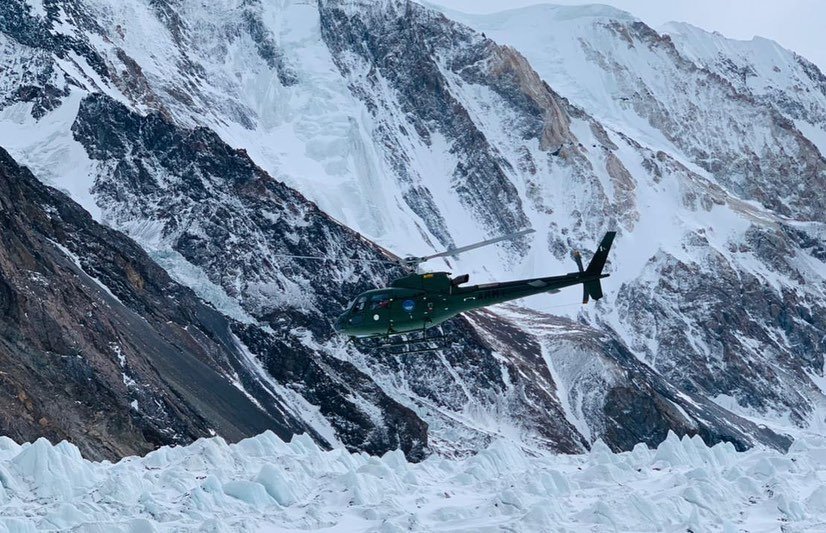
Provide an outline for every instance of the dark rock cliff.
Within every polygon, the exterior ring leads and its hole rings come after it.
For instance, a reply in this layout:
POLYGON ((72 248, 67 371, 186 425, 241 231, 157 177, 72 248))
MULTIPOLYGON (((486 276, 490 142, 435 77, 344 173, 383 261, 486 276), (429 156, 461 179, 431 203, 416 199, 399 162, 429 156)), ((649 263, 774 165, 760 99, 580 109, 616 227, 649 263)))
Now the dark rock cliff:
POLYGON ((78 445, 89 457, 115 459, 129 454, 144 453, 162 444, 185 443, 216 432, 234 440, 270 429, 285 437, 304 429, 302 423, 287 413, 261 409, 227 378, 239 364, 229 321, 174 281, 130 239, 93 221, 89 214, 65 195, 41 184, 26 168, 19 166, 0 148, 0 398, 0 432, 23 442, 45 435, 52 440, 68 439, 78 445))

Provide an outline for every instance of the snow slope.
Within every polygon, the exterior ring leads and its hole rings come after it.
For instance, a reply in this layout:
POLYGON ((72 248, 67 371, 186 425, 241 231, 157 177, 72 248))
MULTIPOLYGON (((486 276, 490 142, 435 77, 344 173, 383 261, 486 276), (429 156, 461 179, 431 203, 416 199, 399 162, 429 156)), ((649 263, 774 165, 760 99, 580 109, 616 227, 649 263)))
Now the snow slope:
POLYGON ((715 32, 709 32, 686 23, 671 22, 658 29, 663 33, 669 35, 680 52, 699 66, 713 71, 723 76, 736 87, 775 105, 777 109, 793 119, 804 121, 813 126, 823 127, 826 123, 826 97, 823 93, 823 86, 826 80, 814 65, 801 56, 771 40, 759 37, 747 41, 727 38, 715 32))
POLYGON ((408 463, 400 452, 389 452, 380 458, 341 450, 323 451, 307 436, 296 436, 287 444, 270 432, 230 445, 220 438, 202 439, 186 447, 161 448, 143 457, 128 457, 115 464, 89 462, 67 441, 53 446, 43 439, 22 446, 0 436, 0 506, 0 531, 14 533, 42 530, 147 532, 173 530, 250 531, 268 532, 319 529, 334 531, 583 531, 733 531, 822 530, 826 525, 826 440, 818 438, 797 441, 787 454, 757 448, 737 453, 729 443, 707 447, 699 437, 678 439, 672 432, 655 450, 639 445, 633 451, 614 454, 599 440, 587 455, 529 455, 506 440, 497 441, 464 461, 432 457, 418 464, 408 463))

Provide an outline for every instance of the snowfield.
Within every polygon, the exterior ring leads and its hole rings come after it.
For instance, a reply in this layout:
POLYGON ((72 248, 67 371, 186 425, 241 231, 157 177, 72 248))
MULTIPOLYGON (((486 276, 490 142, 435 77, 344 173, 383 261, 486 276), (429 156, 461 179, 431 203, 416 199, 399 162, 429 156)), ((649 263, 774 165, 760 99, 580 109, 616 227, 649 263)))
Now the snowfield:
POLYGON ((679 439, 672 433, 655 451, 639 445, 633 451, 615 454, 599 441, 588 454, 530 456, 506 440, 497 441, 474 457, 458 460, 433 456, 418 464, 408 463, 401 452, 391 452, 380 458, 340 450, 322 451, 307 437, 300 435, 287 444, 270 432, 230 445, 220 437, 200 440, 187 447, 162 448, 143 457, 129 457, 115 464, 83 460, 77 448, 66 441, 54 446, 44 439, 21 446, 4 437, 0 438, 0 532, 47 530, 150 532, 175 530, 228 531, 289 531, 320 528, 332 531, 612 531, 779 531, 826 530, 826 439, 818 437, 798 439, 786 455, 760 448, 738 453, 730 443, 707 447, 699 437, 679 439))

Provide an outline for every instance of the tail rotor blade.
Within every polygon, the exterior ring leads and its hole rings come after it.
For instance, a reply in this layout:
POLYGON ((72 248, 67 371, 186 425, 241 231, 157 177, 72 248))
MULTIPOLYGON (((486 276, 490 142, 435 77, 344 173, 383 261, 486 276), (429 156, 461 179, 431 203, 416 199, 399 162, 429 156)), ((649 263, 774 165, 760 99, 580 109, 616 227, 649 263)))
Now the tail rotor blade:
POLYGON ((575 250, 572 254, 573 258, 577 265, 578 269, 578 270, 581 274, 584 270, 581 254, 578 250, 575 250))

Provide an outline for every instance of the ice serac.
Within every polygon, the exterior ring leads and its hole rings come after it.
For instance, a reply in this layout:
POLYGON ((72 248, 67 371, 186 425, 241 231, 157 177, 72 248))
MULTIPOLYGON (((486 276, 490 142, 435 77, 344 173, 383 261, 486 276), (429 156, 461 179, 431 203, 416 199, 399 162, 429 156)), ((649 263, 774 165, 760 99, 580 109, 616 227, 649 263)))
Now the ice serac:
POLYGON ((826 492, 822 483, 826 442, 818 436, 798 440, 786 454, 762 447, 739 453, 729 442, 709 447, 697 436, 679 438, 672 432, 654 450, 641 445, 628 452, 614 453, 599 439, 589 453, 570 455, 528 453, 509 440, 498 439, 472 457, 453 459, 433 456, 419 464, 408 462, 398 450, 378 457, 342 450, 322 450, 304 435, 287 442, 268 432, 232 445, 219 437, 199 440, 189 446, 165 447, 140 458, 130 458, 115 464, 85 460, 74 445, 64 442, 54 446, 43 439, 22 446, 0 439, 1 504, 0 529, 12 531, 61 530, 153 531, 161 529, 274 530, 318 529, 355 531, 396 530, 453 531, 463 529, 523 532, 566 530, 674 531, 691 530, 773 531, 781 523, 785 528, 812 531, 823 530, 826 492))

